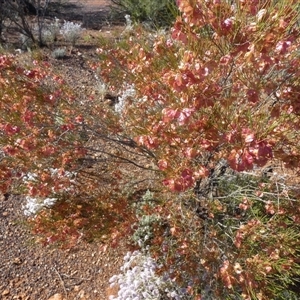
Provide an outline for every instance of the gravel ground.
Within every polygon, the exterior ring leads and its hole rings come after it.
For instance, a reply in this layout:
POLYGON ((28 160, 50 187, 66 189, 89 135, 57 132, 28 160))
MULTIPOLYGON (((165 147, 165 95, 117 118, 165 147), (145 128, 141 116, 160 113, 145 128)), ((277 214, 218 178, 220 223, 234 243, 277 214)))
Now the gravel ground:
POLYGON ((37 299, 49 299, 53 300, 66 299, 106 299, 109 278, 114 274, 118 273, 119 267, 121 266, 125 248, 121 246, 115 249, 102 250, 101 244, 94 243, 90 244, 79 242, 75 247, 70 250, 57 249, 56 247, 44 247, 34 242, 34 238, 26 227, 25 219, 22 210, 22 198, 18 196, 14 196, 7 198, 3 196, 0 201, 0 228, 1 232, 0 241, 0 255, 1 259, 0 270, 0 299, 18 299, 22 300, 37 299), (56 298, 49 298, 56 294, 56 298))

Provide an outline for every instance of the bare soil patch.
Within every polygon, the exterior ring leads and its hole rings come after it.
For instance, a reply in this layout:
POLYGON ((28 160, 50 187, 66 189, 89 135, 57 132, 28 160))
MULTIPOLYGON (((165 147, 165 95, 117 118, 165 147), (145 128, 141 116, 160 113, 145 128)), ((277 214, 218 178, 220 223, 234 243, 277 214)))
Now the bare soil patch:
POLYGON ((94 243, 88 244, 81 241, 73 248, 69 250, 65 250, 52 246, 44 246, 35 242, 34 239, 26 225, 26 221, 22 211, 22 204, 24 201, 21 197, 16 196, 7 198, 3 197, 0 201, 0 218, 1 222, 0 229, 1 230, 0 243, 1 270, 0 275, 0 299, 39 300, 48 299, 57 293, 56 300, 95 299, 102 300, 107 299, 107 295, 108 281, 110 277, 118 272, 122 262, 123 256, 126 251, 125 245, 121 243, 117 249, 109 248, 104 251, 103 244, 99 243, 94 243))

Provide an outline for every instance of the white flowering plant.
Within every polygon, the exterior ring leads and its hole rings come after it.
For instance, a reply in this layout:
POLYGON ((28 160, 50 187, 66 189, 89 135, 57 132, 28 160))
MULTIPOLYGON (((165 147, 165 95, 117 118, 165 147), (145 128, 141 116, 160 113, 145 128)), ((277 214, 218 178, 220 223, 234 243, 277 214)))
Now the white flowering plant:
MULTIPOLYGON (((52 191, 54 196, 52 197, 30 196, 26 196, 25 199, 26 203, 23 206, 23 211, 25 216, 32 217, 36 216, 40 211, 46 208, 51 208, 58 200, 58 193, 62 193, 65 191, 69 191, 73 188, 69 187, 70 188, 62 188, 55 191, 53 188, 52 191)), ((74 173, 67 171, 62 174, 61 175, 59 169, 50 168, 44 172, 48 172, 51 177, 55 179, 64 179, 68 180, 71 184, 75 182, 74 178, 76 177, 76 173, 74 173)), ((23 175, 23 182, 29 186, 35 183, 39 180, 39 176, 35 173, 30 173, 30 172, 23 175)))
POLYGON ((118 295, 110 295, 109 300, 145 300, 170 299, 174 300, 185 299, 192 299, 187 293, 186 289, 180 287, 172 280, 168 274, 159 275, 156 273, 158 266, 155 260, 145 253, 138 251, 128 252, 124 258, 124 263, 121 269, 121 273, 110 278, 110 286, 119 286, 118 295))
POLYGON ((44 199, 40 197, 36 198, 28 196, 26 196, 25 201, 26 199, 26 203, 23 207, 24 213, 25 216, 30 217, 34 216, 39 213, 42 209, 51 207, 56 203, 57 199, 58 198, 44 198, 44 199))
POLYGON ((64 59, 62 58, 66 57, 66 48, 58 48, 54 50, 53 49, 52 55, 54 58, 59 59, 64 59))
POLYGON ((41 37, 43 42, 47 44, 51 44, 55 41, 56 41, 59 35, 60 31, 60 26, 59 19, 55 17, 55 21, 44 28, 43 29, 41 33, 41 37))
POLYGON ((79 39, 82 33, 83 29, 81 26, 82 25, 77 23, 66 21, 64 21, 64 23, 61 28, 60 31, 65 40, 65 41, 69 42, 73 45, 75 45, 77 40, 79 39))
POLYGON ((125 20, 126 24, 124 31, 123 30, 122 35, 124 35, 132 32, 134 29, 133 23, 130 15, 126 14, 125 16, 125 20))
POLYGON ((130 99, 133 99, 136 95, 136 93, 134 85, 129 85, 127 86, 126 86, 118 98, 118 101, 115 106, 115 110, 118 114, 122 115, 123 111, 124 111, 126 106, 126 102, 130 99))

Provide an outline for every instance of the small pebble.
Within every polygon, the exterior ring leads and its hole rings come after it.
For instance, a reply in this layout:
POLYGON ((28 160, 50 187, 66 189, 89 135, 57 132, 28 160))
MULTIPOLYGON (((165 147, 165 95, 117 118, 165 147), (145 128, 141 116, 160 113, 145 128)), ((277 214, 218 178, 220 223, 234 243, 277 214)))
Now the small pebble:
POLYGON ((2 296, 6 296, 10 294, 10 291, 7 289, 2 292, 2 296))

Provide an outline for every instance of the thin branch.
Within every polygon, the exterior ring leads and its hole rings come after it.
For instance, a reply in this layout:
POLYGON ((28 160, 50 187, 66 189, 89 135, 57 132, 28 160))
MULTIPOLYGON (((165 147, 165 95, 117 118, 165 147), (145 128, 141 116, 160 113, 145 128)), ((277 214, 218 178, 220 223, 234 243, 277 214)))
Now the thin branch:
POLYGON ((133 165, 139 168, 150 171, 158 171, 153 169, 145 167, 135 162, 134 161, 127 158, 116 155, 113 154, 103 150, 97 150, 87 147, 86 149, 93 152, 99 152, 107 155, 111 157, 116 159, 115 163, 128 163, 133 165))
MULTIPOLYGON (((155 158, 155 155, 148 149, 144 147, 139 146, 134 140, 128 137, 122 136, 117 136, 116 138, 110 137, 107 135, 100 133, 89 127, 86 127, 94 134, 104 140, 113 142, 120 145, 127 146, 132 148, 137 149, 145 153, 153 158, 155 158)), ((135 154, 139 155, 138 153, 135 154)), ((127 151, 129 151, 128 148, 127 151)))
POLYGON ((63 289, 66 297, 68 297, 68 294, 66 289, 65 286, 64 282, 61 276, 55 266, 53 266, 54 271, 56 272, 59 278, 63 289))

